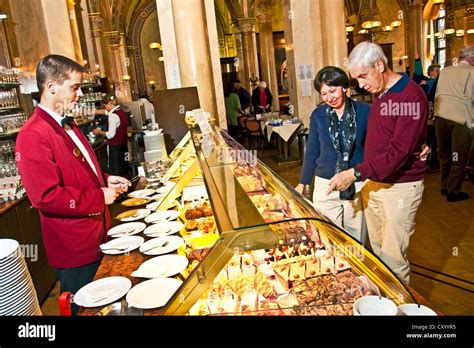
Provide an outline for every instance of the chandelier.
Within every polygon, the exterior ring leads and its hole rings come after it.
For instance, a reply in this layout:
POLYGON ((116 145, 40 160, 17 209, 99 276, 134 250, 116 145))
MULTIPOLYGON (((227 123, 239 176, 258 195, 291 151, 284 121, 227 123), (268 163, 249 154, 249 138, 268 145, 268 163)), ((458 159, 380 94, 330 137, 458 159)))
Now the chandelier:
POLYGON ((366 36, 370 41, 374 42, 377 34, 382 33, 390 33, 402 25, 403 13, 400 9, 398 13, 398 19, 389 24, 385 22, 378 8, 376 0, 359 0, 359 6, 356 18, 356 23, 352 24, 348 21, 346 25, 346 32, 357 32, 357 34, 366 36))

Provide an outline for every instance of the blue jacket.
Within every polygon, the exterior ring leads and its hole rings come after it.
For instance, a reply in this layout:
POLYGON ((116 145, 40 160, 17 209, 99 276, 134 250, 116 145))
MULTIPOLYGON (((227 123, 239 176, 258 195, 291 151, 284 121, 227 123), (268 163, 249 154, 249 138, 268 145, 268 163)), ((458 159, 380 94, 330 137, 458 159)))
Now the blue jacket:
MULTIPOLYGON (((300 183, 307 185, 311 184, 314 176, 330 179, 334 176, 337 158, 337 153, 334 147, 329 134, 329 126, 326 114, 326 110, 329 106, 325 104, 316 108, 311 114, 310 123, 309 136, 301 174, 300 183)), ((356 114, 356 137, 352 152, 350 156, 349 166, 353 167, 357 164, 363 161, 364 146, 370 109, 370 105, 360 102, 354 101, 356 114)))

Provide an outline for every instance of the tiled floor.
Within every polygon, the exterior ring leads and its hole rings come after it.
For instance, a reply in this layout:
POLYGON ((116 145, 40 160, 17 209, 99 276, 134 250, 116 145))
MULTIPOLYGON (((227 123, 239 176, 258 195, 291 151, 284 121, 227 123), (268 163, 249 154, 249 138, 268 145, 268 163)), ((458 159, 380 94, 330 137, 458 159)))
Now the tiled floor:
MULTIPOLYGON (((428 173, 425 180, 425 188, 423 200, 417 215, 416 231, 410 243, 409 257, 413 272, 410 285, 430 302, 433 306, 446 315, 474 315, 474 188, 471 182, 465 181, 464 190, 470 194, 472 198, 463 202, 449 203, 439 193, 439 173, 428 173)), ((301 166, 298 162, 285 165, 280 165, 271 158, 277 151, 266 149, 263 153, 258 153, 260 159, 291 185, 296 186, 299 180, 301 166)), ((44 315, 59 315, 57 300, 59 288, 56 285, 42 307, 44 315)))

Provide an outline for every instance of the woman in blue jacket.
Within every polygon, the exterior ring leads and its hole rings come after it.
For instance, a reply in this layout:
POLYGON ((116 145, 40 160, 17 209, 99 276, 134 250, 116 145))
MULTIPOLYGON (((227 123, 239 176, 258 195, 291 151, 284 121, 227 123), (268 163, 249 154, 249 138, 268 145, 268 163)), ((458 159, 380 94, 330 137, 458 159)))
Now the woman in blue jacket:
POLYGON ((370 108, 368 104, 355 101, 345 95, 350 82, 346 73, 340 68, 328 66, 319 71, 314 81, 314 87, 321 94, 324 104, 317 107, 311 114, 309 136, 299 185, 295 188, 301 193, 305 185, 311 185, 314 177, 313 202, 317 209, 339 226, 343 228, 356 239, 364 244, 367 237, 367 232, 360 193, 363 181, 356 182, 347 190, 326 195, 329 181, 335 174, 350 168, 363 161, 364 145, 370 108))

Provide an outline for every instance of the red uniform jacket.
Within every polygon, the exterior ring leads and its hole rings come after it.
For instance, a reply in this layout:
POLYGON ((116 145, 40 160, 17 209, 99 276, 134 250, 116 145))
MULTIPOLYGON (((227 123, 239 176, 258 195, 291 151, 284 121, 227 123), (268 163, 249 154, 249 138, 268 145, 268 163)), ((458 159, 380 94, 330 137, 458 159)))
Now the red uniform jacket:
POLYGON ((94 152, 81 132, 75 125, 73 129, 86 148, 95 166, 98 176, 93 171, 89 164, 65 130, 45 111, 37 107, 33 114, 21 129, 16 142, 16 160, 22 181, 32 205, 39 210, 42 227, 42 235, 50 266, 57 268, 70 268, 82 266, 99 260, 101 256, 99 245, 106 240, 106 232, 110 225, 110 219, 101 188, 106 186, 106 178, 102 172, 94 152))

